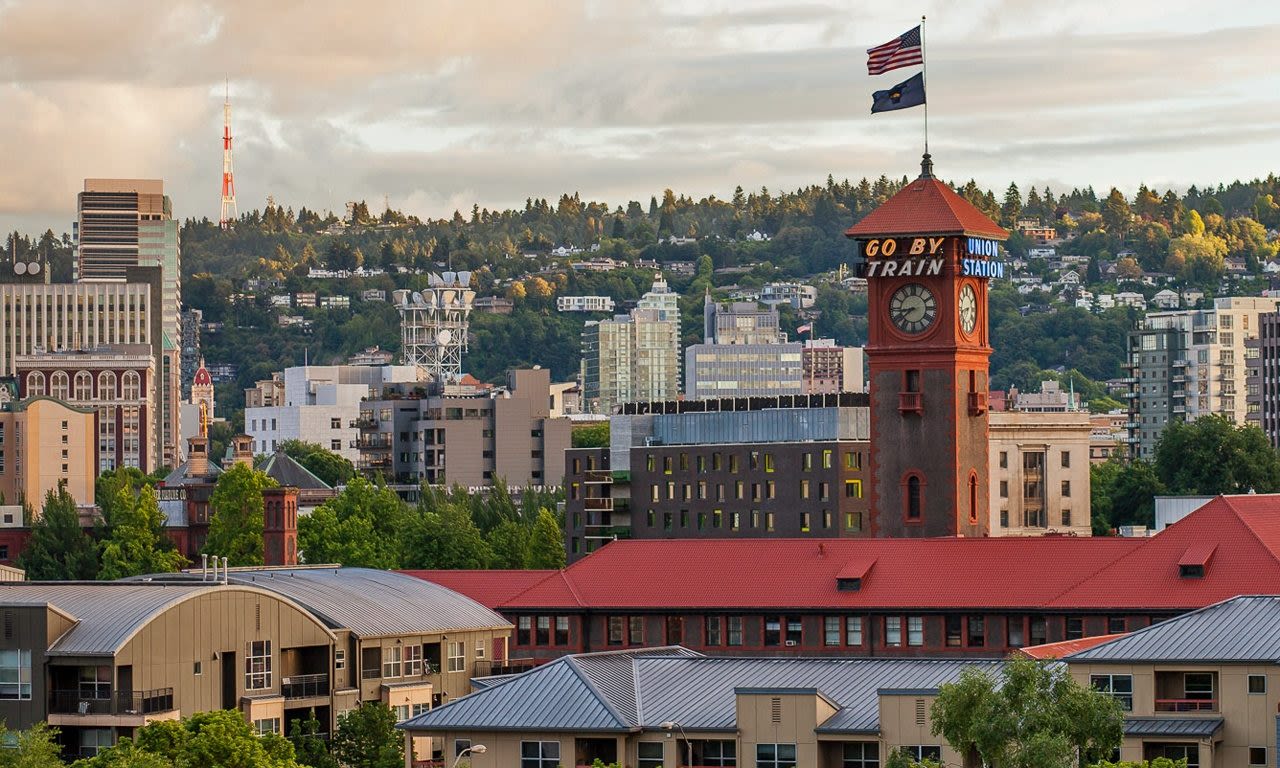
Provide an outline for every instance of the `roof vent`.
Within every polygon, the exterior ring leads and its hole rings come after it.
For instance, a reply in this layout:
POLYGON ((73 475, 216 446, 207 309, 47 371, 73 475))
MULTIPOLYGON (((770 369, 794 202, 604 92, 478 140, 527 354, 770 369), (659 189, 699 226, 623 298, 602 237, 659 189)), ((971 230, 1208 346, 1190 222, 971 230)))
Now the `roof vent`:
POLYGON ((1202 541, 1193 544, 1184 551, 1178 562, 1179 572, 1179 577, 1184 579, 1197 578, 1202 578, 1206 575, 1208 566, 1216 549, 1216 542, 1202 541))

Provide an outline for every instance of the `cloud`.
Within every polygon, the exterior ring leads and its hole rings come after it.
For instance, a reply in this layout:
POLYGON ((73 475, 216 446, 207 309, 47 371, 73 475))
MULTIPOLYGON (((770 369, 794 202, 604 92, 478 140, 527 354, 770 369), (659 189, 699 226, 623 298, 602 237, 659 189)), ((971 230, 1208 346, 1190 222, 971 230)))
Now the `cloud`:
MULTIPOLYGON (((242 210, 261 206, 269 194, 282 204, 340 209, 347 199, 383 200, 425 216, 444 216, 475 201, 491 209, 572 190, 617 205, 671 188, 694 195, 728 195, 734 186, 791 188, 826 178, 911 174, 919 159, 922 111, 870 117, 869 93, 910 72, 867 78, 863 51, 910 26, 910 16, 871 0, 793 4, 768 0, 623 4, 599 0, 539 4, 472 0, 226 4, 187 0, 131 3, 126 14, 116 5, 55 0, 15 0, 0 6, 0 134, 8 163, 0 184, 0 225, 67 227, 82 178, 103 175, 163 177, 180 215, 217 215, 222 83, 229 78, 234 108, 237 186, 242 210)), ((1018 0, 933 1, 924 8, 929 16, 931 139, 940 172, 1000 188, 1012 180, 1126 188, 1151 177, 1196 182, 1266 175, 1261 163, 1280 155, 1280 76, 1270 64, 1280 9, 1254 2, 1212 17, 1187 0, 1159 6, 1083 0, 1054 11, 1018 0)))

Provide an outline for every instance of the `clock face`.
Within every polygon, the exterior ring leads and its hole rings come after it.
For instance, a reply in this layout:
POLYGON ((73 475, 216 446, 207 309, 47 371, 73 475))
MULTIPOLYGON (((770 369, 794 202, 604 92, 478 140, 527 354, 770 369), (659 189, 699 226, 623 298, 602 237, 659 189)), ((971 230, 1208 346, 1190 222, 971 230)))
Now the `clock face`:
POLYGON ((916 283, 909 283, 899 288, 892 296, 889 303, 890 318, 897 328, 907 334, 919 334, 931 326, 937 315, 937 302, 931 291, 923 285, 916 283))
POLYGON ((977 321, 977 299, 975 289, 970 285, 965 285, 961 290, 959 300, 959 318, 961 327, 964 333, 970 334, 974 331, 977 321))

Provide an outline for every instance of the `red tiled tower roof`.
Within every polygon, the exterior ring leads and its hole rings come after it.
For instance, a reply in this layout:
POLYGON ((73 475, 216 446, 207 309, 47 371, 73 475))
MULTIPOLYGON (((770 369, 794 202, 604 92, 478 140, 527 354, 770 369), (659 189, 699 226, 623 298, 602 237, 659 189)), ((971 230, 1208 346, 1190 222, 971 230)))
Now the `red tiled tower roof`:
POLYGON ((961 235, 1003 240, 1009 236, 1007 232, 955 192, 950 187, 933 176, 931 159, 925 154, 921 175, 844 233, 849 237, 928 235, 961 235))

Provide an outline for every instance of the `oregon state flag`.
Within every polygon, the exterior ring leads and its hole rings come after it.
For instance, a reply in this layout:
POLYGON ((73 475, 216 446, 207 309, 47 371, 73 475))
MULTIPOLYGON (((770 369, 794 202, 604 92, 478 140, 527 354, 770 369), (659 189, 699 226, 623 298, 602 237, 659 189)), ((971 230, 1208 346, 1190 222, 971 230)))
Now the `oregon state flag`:
POLYGON ((872 113, 884 112, 908 108, 924 104, 926 100, 923 73, 919 73, 889 89, 873 92, 873 98, 872 113))

